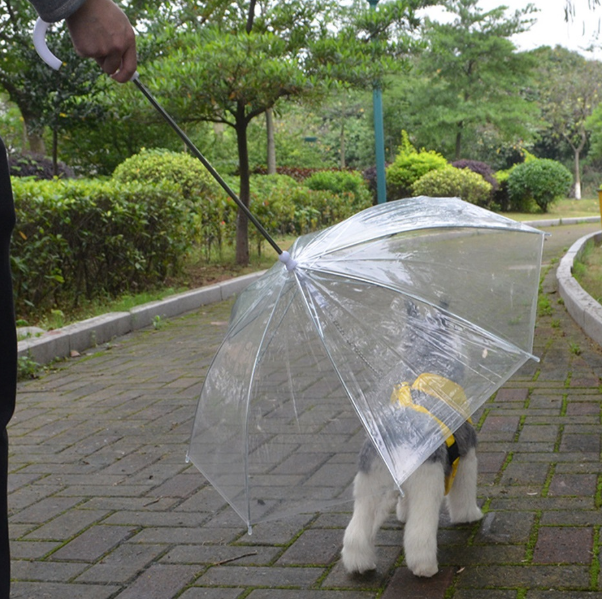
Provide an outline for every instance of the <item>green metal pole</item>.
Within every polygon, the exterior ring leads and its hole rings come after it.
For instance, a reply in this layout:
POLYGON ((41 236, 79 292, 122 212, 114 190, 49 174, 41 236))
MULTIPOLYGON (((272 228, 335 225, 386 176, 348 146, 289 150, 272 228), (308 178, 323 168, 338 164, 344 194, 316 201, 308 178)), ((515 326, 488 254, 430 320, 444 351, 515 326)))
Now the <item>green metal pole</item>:
MULTIPOLYGON (((374 128, 375 142, 376 168, 377 190, 377 200, 378 204, 387 202, 386 191, 385 160, 384 143, 383 109, 382 106, 382 93, 379 82, 375 82, 374 86, 373 95, 374 128)), ((372 10, 376 10, 377 5, 379 0, 368 0, 372 10)))
POLYGON ((375 135, 376 170, 377 180, 377 200, 378 204, 387 202, 386 191, 385 162, 384 141, 383 117, 382 100, 382 90, 376 85, 373 92, 374 131, 375 135))

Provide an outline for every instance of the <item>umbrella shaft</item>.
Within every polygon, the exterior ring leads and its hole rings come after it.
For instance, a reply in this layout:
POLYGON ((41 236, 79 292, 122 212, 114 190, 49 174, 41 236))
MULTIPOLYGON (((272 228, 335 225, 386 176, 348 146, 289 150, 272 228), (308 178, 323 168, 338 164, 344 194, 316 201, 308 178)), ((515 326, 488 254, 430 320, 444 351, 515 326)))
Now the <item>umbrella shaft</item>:
POLYGON ((266 230, 219 174, 172 118, 163 108, 137 77, 131 81, 136 85, 149 101, 184 142, 189 149, 201 162, 213 177, 233 200, 278 254, 282 254, 282 250, 266 230))

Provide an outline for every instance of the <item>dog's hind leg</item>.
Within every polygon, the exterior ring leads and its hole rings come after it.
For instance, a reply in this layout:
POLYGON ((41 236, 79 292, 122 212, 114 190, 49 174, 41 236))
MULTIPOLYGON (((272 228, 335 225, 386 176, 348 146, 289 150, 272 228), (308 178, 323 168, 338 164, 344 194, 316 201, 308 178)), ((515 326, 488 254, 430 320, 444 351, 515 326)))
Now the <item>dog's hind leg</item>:
POLYGON ((342 561, 347 571, 360 573, 376 569, 376 561, 375 540, 378 530, 387 517, 394 505, 396 493, 389 473, 382 461, 377 457, 367 471, 360 469, 354 480, 354 509, 352 518, 345 532, 342 553, 342 561))
POLYGON ((399 522, 405 523, 407 519, 407 506, 408 502, 406 497, 400 495, 398 498, 396 508, 396 516, 399 522))
POLYGON ((458 470, 451 489, 447 497, 447 506, 450 517, 451 523, 458 523, 473 522, 481 519, 483 515, 476 502, 477 488, 477 463, 476 450, 472 447, 463 458, 460 459, 458 470))
POLYGON ((444 477, 443 466, 441 462, 428 460, 417 469, 403 485, 403 489, 406 494, 407 508, 407 520, 405 525, 404 540, 405 560, 410 570, 417 576, 430 577, 437 573, 438 569, 437 556, 437 535, 440 510, 444 496, 444 477))

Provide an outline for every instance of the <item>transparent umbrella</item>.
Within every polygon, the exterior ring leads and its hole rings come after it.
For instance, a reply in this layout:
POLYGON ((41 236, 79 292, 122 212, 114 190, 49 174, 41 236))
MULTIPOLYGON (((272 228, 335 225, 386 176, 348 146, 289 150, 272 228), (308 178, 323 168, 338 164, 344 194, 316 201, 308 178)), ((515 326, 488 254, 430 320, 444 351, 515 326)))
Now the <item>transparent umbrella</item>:
MULTIPOLYGON (((298 238, 290 254, 282 250, 135 74, 133 82, 280 255, 280 262, 241 295, 234 306, 229 329, 207 375, 198 406, 188 456, 249 526, 257 522, 350 502, 356 452, 368 434, 398 486, 452 433, 531 356, 543 233, 454 198, 414 198, 372 207, 323 232, 298 238), (433 418, 415 418, 411 386, 428 398, 424 408, 433 418)), ((48 23, 37 19, 33 42, 42 59, 57 70, 63 63, 49 51, 45 39, 48 23)))
POLYGON ((442 429, 453 432, 532 356, 532 348, 543 239, 540 231, 454 198, 419 197, 372 207, 322 232, 298 238, 286 264, 279 262, 236 300, 227 334, 210 367, 200 396, 188 457, 248 525, 301 512, 311 512, 350 501, 357 451, 368 434, 398 486, 442 443, 442 429), (427 410, 434 418, 412 419, 412 409, 402 401, 404 387, 420 384, 432 401, 427 410))

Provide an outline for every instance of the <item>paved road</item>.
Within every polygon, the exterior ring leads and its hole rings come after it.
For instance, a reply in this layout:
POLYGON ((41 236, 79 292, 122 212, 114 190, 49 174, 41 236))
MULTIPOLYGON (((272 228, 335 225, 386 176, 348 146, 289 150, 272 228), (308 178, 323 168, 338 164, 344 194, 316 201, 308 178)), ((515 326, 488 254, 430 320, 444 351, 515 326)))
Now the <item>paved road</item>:
POLYGON ((525 366, 480 412, 480 500, 487 514, 481 523, 451 528, 443 519, 439 536, 441 572, 431 580, 415 579, 405 567, 401 547, 402 527, 391 517, 378 535, 380 563, 375 575, 349 578, 339 562, 341 539, 350 514, 343 511, 302 516, 256 526, 251 537, 237 516, 184 458, 197 399, 204 375, 225 330, 231 304, 223 302, 174 320, 159 330, 144 330, 65 363, 42 378, 20 384, 17 413, 11 425, 10 504, 14 578, 13 599, 375 599, 584 599, 602 596, 600 553, 602 519, 601 412, 602 351, 579 330, 558 300, 554 275, 555 261, 577 238, 597 229, 599 225, 554 227, 545 247, 546 273, 543 285, 547 308, 537 322, 535 349, 542 362, 525 366))

